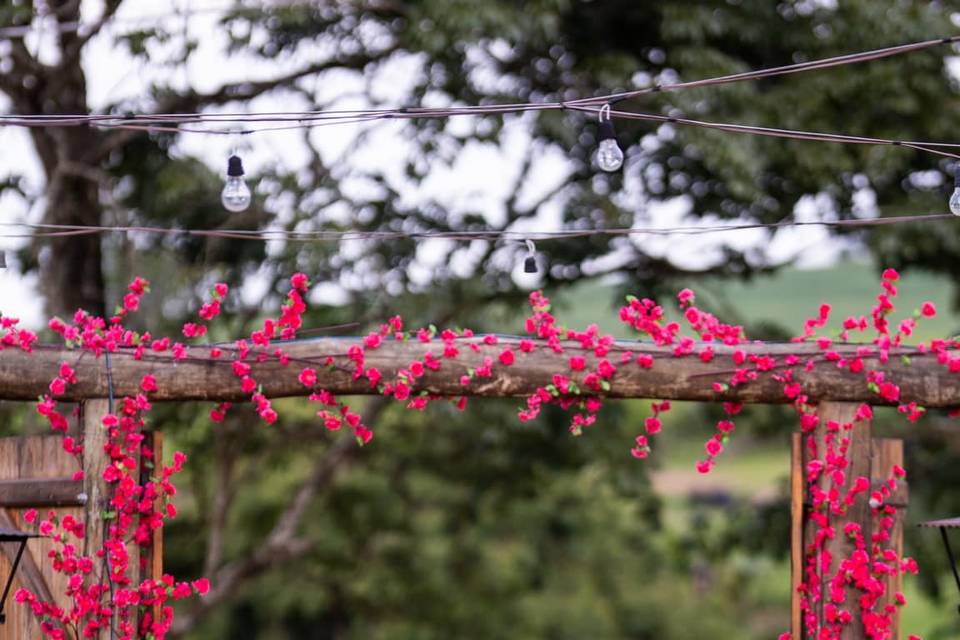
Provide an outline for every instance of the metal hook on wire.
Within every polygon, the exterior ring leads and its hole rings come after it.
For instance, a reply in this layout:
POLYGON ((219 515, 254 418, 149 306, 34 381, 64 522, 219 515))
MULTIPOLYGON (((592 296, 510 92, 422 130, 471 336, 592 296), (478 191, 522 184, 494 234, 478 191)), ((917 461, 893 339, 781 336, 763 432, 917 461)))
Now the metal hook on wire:
POLYGON ((601 123, 605 122, 609 122, 611 119, 611 107, 609 103, 604 103, 606 104, 602 105, 598 112, 598 119, 601 123))

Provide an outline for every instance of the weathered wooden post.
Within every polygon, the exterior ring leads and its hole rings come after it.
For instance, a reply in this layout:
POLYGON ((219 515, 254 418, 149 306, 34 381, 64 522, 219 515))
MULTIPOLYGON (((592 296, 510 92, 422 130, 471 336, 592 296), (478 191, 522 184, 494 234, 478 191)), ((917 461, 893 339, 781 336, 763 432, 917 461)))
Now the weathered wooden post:
MULTIPOLYGON (((837 447, 841 437, 850 439, 847 455, 849 466, 845 471, 845 483, 839 489, 842 497, 861 476, 871 479, 871 491, 879 487, 890 475, 893 465, 903 465, 903 442, 897 439, 873 439, 870 421, 854 421, 858 403, 822 402, 819 410, 820 422, 813 435, 818 451, 823 451, 828 431, 827 424, 832 421, 839 424, 854 423, 851 430, 837 432, 837 447)), ((809 558, 815 551, 816 526, 809 517, 812 503, 806 489, 806 470, 811 458, 804 435, 795 432, 792 443, 791 468, 791 503, 792 521, 791 566, 792 573, 791 626, 792 637, 797 640, 809 637, 804 628, 800 594, 798 588, 803 580, 809 558)), ((825 623, 824 606, 830 595, 829 579, 836 573, 841 561, 849 557, 856 544, 844 534, 844 529, 849 522, 859 525, 865 539, 869 542, 873 527, 868 495, 861 495, 843 516, 830 516, 836 536, 826 541, 824 548, 831 553, 831 565, 825 572, 817 568, 821 599, 811 605, 820 627, 825 623)), ((854 621, 843 630, 843 640, 860 640, 866 638, 859 614, 859 591, 848 586, 845 600, 837 608, 851 614, 854 621)), ((907 498, 907 484, 900 480, 898 490, 886 503, 897 509, 890 545, 898 551, 902 551, 903 519, 907 498)), ((885 602, 892 602, 894 595, 900 588, 900 576, 887 578, 885 602)), ((830 481, 825 473, 818 481, 824 490, 830 481)), ((898 637, 898 621, 894 621, 894 638, 898 637)))

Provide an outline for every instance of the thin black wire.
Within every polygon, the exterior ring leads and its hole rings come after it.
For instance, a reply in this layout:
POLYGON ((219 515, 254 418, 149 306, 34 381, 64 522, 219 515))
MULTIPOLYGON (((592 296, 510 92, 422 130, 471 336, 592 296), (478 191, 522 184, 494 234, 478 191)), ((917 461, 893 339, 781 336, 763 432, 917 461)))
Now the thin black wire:
MULTIPOLYGON (((259 122, 270 123, 269 127, 243 129, 240 133, 284 129, 296 129, 392 119, 447 118, 459 115, 488 115, 514 113, 536 110, 558 110, 595 111, 600 105, 613 103, 661 91, 672 91, 733 83, 830 68, 879 59, 941 45, 960 42, 960 36, 952 36, 777 67, 666 85, 656 85, 637 90, 561 102, 523 103, 496 105, 478 105, 447 108, 412 108, 356 110, 214 114, 186 113, 143 114, 131 116, 99 114, 49 115, 26 114, 0 117, 0 125, 33 127, 76 126, 88 125, 106 128, 141 130, 147 132, 182 132, 233 135, 238 133, 235 125, 259 122), (230 130, 187 128, 182 124, 205 124, 234 125, 230 130)), ((938 155, 955 158, 960 156, 928 147, 959 147, 957 143, 926 141, 905 141, 724 123, 708 122, 650 114, 617 111, 610 115, 618 118, 673 122, 686 125, 704 127, 735 133, 744 133, 797 139, 856 144, 877 144, 903 146, 938 155)))
POLYGON ((17 227, 33 229, 33 233, 0 233, 0 238, 36 238, 80 236, 113 233, 140 233, 178 237, 192 236, 251 241, 285 241, 305 243, 359 241, 364 240, 383 241, 405 239, 423 240, 438 239, 457 241, 488 240, 520 240, 547 241, 600 236, 642 236, 700 235, 761 229, 774 230, 807 226, 824 227, 859 228, 956 220, 957 216, 950 214, 920 214, 877 218, 804 221, 785 220, 773 223, 754 223, 676 227, 631 227, 588 229, 573 229, 553 231, 512 230, 442 231, 407 232, 401 231, 368 231, 356 230, 334 231, 329 230, 311 231, 164 228, 147 226, 113 226, 67 225, 43 223, 0 223, 0 227, 17 227))
MULTIPOLYGON (((610 118, 638 120, 682 125, 735 133, 800 140, 847 144, 900 146, 955 159, 960 159, 960 155, 930 147, 960 148, 960 143, 951 143, 931 141, 918 141, 878 138, 811 131, 788 129, 697 120, 681 117, 644 113, 610 110, 610 118)), ((593 106, 586 107, 572 106, 572 110, 600 115, 601 108, 593 106)))

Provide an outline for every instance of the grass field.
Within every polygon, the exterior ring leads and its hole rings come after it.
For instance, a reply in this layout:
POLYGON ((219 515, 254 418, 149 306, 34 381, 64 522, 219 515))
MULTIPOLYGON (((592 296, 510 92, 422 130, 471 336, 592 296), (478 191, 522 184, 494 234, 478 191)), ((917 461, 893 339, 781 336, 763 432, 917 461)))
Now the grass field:
MULTIPOLYGON (((680 282, 680 288, 687 287, 697 292, 697 303, 717 314, 720 319, 732 323, 755 322, 776 323, 794 335, 801 333, 804 319, 816 315, 821 303, 829 303, 833 309, 827 330, 838 330, 843 319, 850 315, 869 315, 880 291, 880 272, 868 264, 846 263, 826 270, 784 269, 772 276, 757 277, 747 282, 735 282, 707 277, 680 282)), ((893 316, 898 319, 909 316, 925 301, 935 302, 939 312, 937 317, 922 321, 915 336, 923 340, 960 332, 960 317, 951 308, 952 286, 945 277, 921 273, 908 273, 897 283, 899 294, 895 301, 898 310, 893 316)), ((557 319, 567 327, 581 328, 596 321, 602 331, 624 338, 634 337, 629 330, 618 322, 616 312, 622 301, 615 299, 615 287, 595 282, 582 283, 555 301, 557 319)), ((675 300, 658 300, 668 310, 675 309, 675 300)))

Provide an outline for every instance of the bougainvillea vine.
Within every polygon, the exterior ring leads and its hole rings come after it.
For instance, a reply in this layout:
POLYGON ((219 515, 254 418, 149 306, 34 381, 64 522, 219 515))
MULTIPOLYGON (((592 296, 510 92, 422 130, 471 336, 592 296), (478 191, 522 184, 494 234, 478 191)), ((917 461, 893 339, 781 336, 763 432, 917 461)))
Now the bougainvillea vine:
MULTIPOLYGON (((893 403, 913 423, 926 411, 914 401, 902 402, 898 385, 881 370, 891 353, 913 334, 918 321, 936 315, 934 304, 928 302, 893 328, 890 321, 899 275, 888 268, 870 316, 848 317, 836 338, 819 335, 830 319, 831 305, 823 304, 794 341, 816 343, 819 355, 758 355, 740 347, 748 342, 742 326, 726 324, 697 306, 694 293, 686 288, 678 294, 679 320, 673 320, 654 300, 629 297, 618 318, 646 341, 619 343, 592 325, 581 331, 560 326, 551 312, 549 299, 540 292, 530 294, 531 312, 524 325, 527 337, 502 344, 496 335, 475 336, 471 330, 406 329, 397 315, 349 346, 347 353, 307 366, 291 361, 283 349, 302 326, 310 284, 305 274, 294 274, 278 317, 265 318, 259 328, 231 344, 208 348, 204 357, 230 367, 240 389, 264 422, 272 425, 279 417, 256 377, 256 365, 271 359, 294 368, 325 429, 349 429, 360 445, 369 444, 374 433, 360 415, 322 386, 324 369, 346 370, 372 390, 420 412, 439 397, 417 390, 419 378, 458 358, 463 349, 497 349, 459 379, 464 394, 450 399, 462 411, 472 385, 536 352, 553 353, 559 366, 548 382, 529 395, 517 413, 521 422, 535 419, 545 405, 556 405, 570 414, 570 431, 578 436, 594 424, 612 381, 622 367, 653 368, 654 356, 643 345, 669 348, 670 357, 714 361, 717 344, 733 348, 729 377, 704 381, 725 409, 696 469, 708 474, 731 437, 743 405, 727 397, 731 390, 766 376, 780 384, 785 398, 797 412, 809 460, 805 473, 816 533, 806 553, 805 577, 800 587, 807 636, 824 640, 839 639, 845 627, 859 622, 871 640, 890 639, 896 610, 906 602, 902 594, 886 594, 886 577, 918 570, 915 560, 901 557, 891 544, 894 508, 887 502, 906 473, 899 467, 890 468, 888 481, 875 488, 866 477, 848 478, 850 433, 873 415, 871 407, 863 403, 851 423, 822 422, 796 374, 824 365, 862 376, 864 385, 884 404, 893 403), (367 364, 367 355, 393 339, 422 345, 422 355, 389 373, 367 364), (867 501, 874 522, 869 536, 853 524, 838 532, 833 525, 858 501, 867 501), (841 534, 853 542, 849 557, 833 558, 826 542, 841 534), (872 342, 841 352, 835 345, 873 330, 872 342), (858 594, 858 620, 843 605, 852 592, 858 594), (814 434, 819 427, 826 434, 819 443, 814 434), (882 365, 866 367, 865 359, 882 365)), ((102 477, 111 489, 104 546, 87 557, 78 552, 88 523, 29 510, 23 518, 57 543, 50 559, 54 570, 69 576, 68 607, 45 601, 24 588, 15 593, 17 601, 31 608, 49 638, 93 637, 113 625, 117 638, 164 638, 173 618, 171 601, 206 592, 211 587, 204 578, 185 583, 171 577, 134 583, 130 578, 128 544, 149 545, 153 531, 175 516, 173 476, 183 468, 185 456, 177 451, 170 466, 163 466, 144 442, 143 432, 158 380, 146 374, 136 395, 117 399, 116 410, 101 419, 108 439, 103 449, 110 462, 102 477), (139 482, 140 461, 156 471, 146 482, 139 482), (161 617, 153 618, 154 605, 160 605, 161 617)), ((101 318, 79 310, 70 321, 53 318, 48 326, 69 347, 97 357, 121 352, 136 359, 167 352, 176 361, 191 357, 189 344, 130 330, 123 324, 149 290, 147 281, 136 278, 111 318, 101 318)), ((67 434, 69 418, 58 409, 58 401, 77 380, 76 371, 65 361, 51 378, 48 392, 37 402, 37 410, 63 438, 63 448, 82 461, 84 443, 67 434)), ((226 284, 217 283, 195 320, 182 326, 184 340, 205 338, 230 293, 226 284)), ((656 400, 629 454, 640 460, 650 456, 652 439, 660 432, 671 402, 656 400)), ((19 327, 16 319, 1 317, 0 347, 32 352, 38 337, 19 327)), ((960 358, 951 355, 952 341, 934 340, 916 347, 917 353, 932 356, 951 372, 960 372, 960 358)), ((209 410, 212 422, 223 421, 232 404, 223 402, 209 410)))

